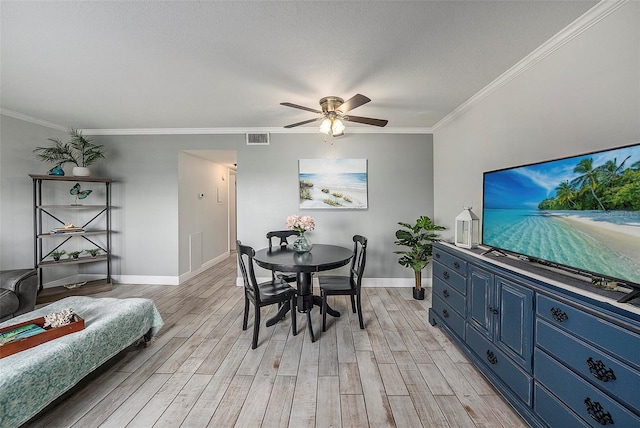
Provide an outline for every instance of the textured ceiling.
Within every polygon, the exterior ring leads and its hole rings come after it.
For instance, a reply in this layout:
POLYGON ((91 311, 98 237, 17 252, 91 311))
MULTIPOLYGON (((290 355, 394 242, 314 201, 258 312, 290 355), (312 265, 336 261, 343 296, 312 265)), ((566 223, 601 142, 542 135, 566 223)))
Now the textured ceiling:
POLYGON ((25 115, 65 127, 99 129, 182 128, 275 128, 314 117, 311 113, 278 105, 286 101, 318 109, 319 98, 332 94, 346 99, 359 92, 374 100, 352 112, 360 116, 388 119, 390 128, 429 128, 597 3, 593 1, 415 1, 389 2, 347 1, 238 1, 197 2, 81 1, 15 2, 1 1, 1 106, 3 111, 25 115))

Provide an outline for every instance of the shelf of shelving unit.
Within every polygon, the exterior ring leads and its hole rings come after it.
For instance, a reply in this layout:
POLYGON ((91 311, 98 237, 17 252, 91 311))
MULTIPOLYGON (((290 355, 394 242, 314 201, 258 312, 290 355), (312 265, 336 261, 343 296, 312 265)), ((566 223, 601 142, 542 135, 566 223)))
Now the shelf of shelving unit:
MULTIPOLYGON (((111 262, 112 258, 111 249, 111 178, 42 175, 28 174, 33 181, 34 239, 34 267, 38 270, 39 284, 39 290, 38 303, 50 302, 71 295, 83 295, 106 291, 112 287, 111 280, 111 262), (104 204, 43 204, 43 184, 46 182, 104 183, 105 188, 104 204), (83 287, 68 289, 63 286, 58 286, 43 288, 43 268, 60 267, 90 263, 106 263, 106 274, 104 278, 88 281, 83 287), (80 232, 74 232, 53 234, 48 230, 43 230, 43 213, 64 227, 64 222, 56 216, 62 217, 65 210, 77 211, 82 210, 92 210, 97 213, 81 227, 83 228, 95 221, 104 219, 107 228, 101 229, 91 229, 80 232), (65 243, 74 238, 84 239, 104 252, 96 257, 84 256, 76 259, 70 258, 65 258, 56 262, 47 258, 53 250, 47 252, 43 250, 43 241, 54 242, 55 249, 61 248, 65 243), (105 236, 105 244, 99 245, 90 237, 105 236)), ((84 275, 77 273, 75 277, 84 275)))

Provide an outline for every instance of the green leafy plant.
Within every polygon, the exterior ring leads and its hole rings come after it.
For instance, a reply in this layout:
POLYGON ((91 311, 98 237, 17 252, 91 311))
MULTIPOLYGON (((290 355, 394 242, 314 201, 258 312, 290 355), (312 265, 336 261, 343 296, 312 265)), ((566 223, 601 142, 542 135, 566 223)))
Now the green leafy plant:
POLYGON ((50 253, 50 255, 54 260, 55 261, 59 261, 60 259, 66 252, 65 250, 55 250, 50 253))
POLYGON ((104 146, 93 144, 90 139, 83 136, 81 131, 72 128, 69 132, 70 138, 70 142, 64 143, 58 139, 53 138, 47 139, 55 144, 51 147, 38 147, 33 151, 40 160, 60 166, 70 163, 80 167, 87 167, 104 158, 104 146))
POLYGON ((81 254, 81 251, 69 251, 71 252, 67 253, 69 258, 77 259, 80 254, 81 254))
POLYGON ((91 249, 85 250, 86 253, 92 255, 90 256, 95 257, 100 254, 101 250, 100 248, 95 248, 91 249))
POLYGON ((430 263, 432 255, 432 243, 439 239, 436 231, 444 230, 445 227, 434 224, 430 218, 426 216, 419 217, 414 225, 403 222, 397 223, 404 228, 397 230, 395 234, 396 238, 395 244, 409 249, 394 251, 394 253, 402 256, 397 260, 400 265, 413 269, 416 281, 415 288, 421 290, 421 271, 430 263))

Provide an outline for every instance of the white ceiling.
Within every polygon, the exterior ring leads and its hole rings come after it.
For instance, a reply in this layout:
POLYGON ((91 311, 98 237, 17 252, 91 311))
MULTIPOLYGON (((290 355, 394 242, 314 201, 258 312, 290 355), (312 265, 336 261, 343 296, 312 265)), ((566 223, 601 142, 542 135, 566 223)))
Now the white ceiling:
MULTIPOLYGON (((389 120, 388 128, 426 129, 432 126, 597 3, 593 1, 249 1, 148 1, 1 1, 1 107, 4 114, 28 116, 66 128, 70 126, 83 129, 134 129, 163 128, 250 129, 275 128, 314 117, 313 113, 278 105, 285 101, 318 109, 319 98, 332 94, 347 99, 359 92, 373 99, 352 114, 389 120)), ((378 129, 357 123, 348 126, 378 129)), ((318 123, 304 126, 311 131, 318 123)))

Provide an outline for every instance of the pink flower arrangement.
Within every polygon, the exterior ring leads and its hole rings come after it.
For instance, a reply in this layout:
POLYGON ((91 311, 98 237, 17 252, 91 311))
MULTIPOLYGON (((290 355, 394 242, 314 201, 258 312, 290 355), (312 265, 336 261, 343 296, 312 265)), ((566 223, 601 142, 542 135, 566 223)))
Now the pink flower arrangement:
POLYGON ((290 215, 286 220, 286 226, 290 229, 297 231, 303 234, 308 231, 313 231, 315 227, 315 222, 313 218, 309 216, 290 215))

